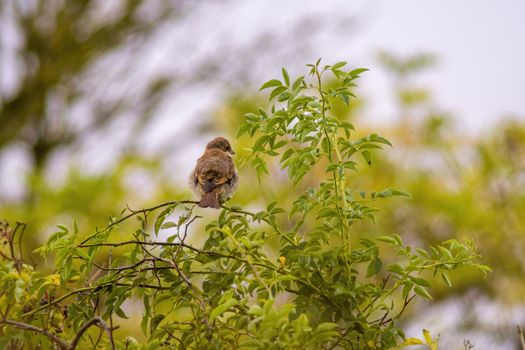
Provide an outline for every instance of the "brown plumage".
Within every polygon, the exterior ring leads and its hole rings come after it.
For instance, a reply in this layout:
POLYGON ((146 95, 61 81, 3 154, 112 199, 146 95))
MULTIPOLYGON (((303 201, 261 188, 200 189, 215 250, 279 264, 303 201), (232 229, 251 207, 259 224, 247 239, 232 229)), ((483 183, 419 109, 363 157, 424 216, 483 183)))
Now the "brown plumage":
POLYGON ((197 164, 190 177, 190 187, 201 199, 198 205, 203 208, 209 207, 219 209, 222 201, 228 200, 236 188, 238 183, 238 175, 231 157, 234 153, 228 140, 222 137, 216 137, 207 144, 204 154, 197 160, 197 164))

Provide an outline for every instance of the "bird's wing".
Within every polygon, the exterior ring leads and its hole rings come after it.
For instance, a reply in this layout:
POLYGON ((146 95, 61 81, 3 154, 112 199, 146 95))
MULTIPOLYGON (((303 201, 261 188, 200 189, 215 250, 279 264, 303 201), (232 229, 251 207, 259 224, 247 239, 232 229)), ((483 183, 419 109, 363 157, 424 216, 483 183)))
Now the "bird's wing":
POLYGON ((204 192, 210 192, 216 188, 228 182, 231 179, 227 176, 217 177, 209 179, 199 174, 198 179, 200 185, 201 185, 204 190, 204 192))

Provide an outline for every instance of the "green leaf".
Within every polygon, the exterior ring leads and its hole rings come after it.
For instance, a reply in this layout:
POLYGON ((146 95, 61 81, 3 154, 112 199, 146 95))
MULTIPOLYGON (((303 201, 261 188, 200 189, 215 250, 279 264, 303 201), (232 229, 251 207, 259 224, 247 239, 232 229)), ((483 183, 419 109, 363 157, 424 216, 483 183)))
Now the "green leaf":
POLYGON ((281 94, 287 90, 287 87, 283 86, 282 86, 275 88, 271 93, 269 99, 270 100, 271 100, 277 96, 281 94))
POLYGON ((431 345, 432 343, 432 338, 429 331, 425 329, 423 329, 423 334, 427 345, 431 345))
POLYGON ((333 338, 340 336, 339 332, 335 331, 328 331, 326 332, 318 333, 314 335, 314 341, 320 343, 324 343, 332 339, 333 338))
POLYGON ((398 264, 393 264, 389 266, 388 267, 387 271, 392 272, 400 275, 404 272, 402 267, 398 264))
POLYGON ((292 85, 292 90, 295 91, 301 86, 304 80, 304 76, 301 76, 297 78, 292 85))
POLYGON ((253 152, 255 152, 262 151, 265 144, 270 140, 270 136, 268 135, 263 135, 257 139, 254 143, 252 147, 253 152))
POLYGON ((416 284, 425 287, 430 287, 430 283, 425 279, 417 277, 411 277, 412 281, 416 284))
POLYGON ((391 142, 384 138, 374 133, 372 134, 371 134, 367 137, 369 141, 376 142, 388 145, 392 147, 392 146, 391 142))
POLYGON ((327 217, 333 217, 337 216, 337 212, 335 209, 331 208, 323 208, 318 212, 317 219, 319 219, 327 217))
POLYGON ((154 333, 158 326, 165 317, 166 316, 162 314, 158 314, 150 320, 150 332, 153 333, 154 333))
POLYGON ((363 157, 368 165, 371 165, 372 161, 371 160, 371 155, 369 151, 365 150, 363 151, 361 151, 361 153, 363 157))
POLYGON ((116 315, 120 317, 120 318, 127 319, 128 319, 128 317, 120 307, 117 307, 114 311, 116 315))
POLYGON ((488 273, 492 272, 492 270, 489 266, 485 265, 476 265, 477 268, 483 273, 484 277, 486 277, 488 273))
POLYGON ((348 63, 345 61, 342 61, 338 62, 331 66, 331 69, 338 69, 346 65, 348 63))
POLYGON ((282 68, 282 73, 284 81, 286 86, 289 86, 290 82, 290 81, 288 73, 285 68, 282 68))
POLYGON ((148 344, 146 349, 149 350, 156 350, 160 348, 161 344, 159 339, 152 339, 148 344))
POLYGON ((410 193, 409 193, 406 191, 394 189, 392 188, 387 189, 389 190, 392 196, 400 196, 411 197, 410 193))
POLYGON ((359 75, 359 74, 370 70, 366 68, 357 68, 359 69, 355 69, 349 72, 349 75, 354 76, 354 77, 359 75))
POLYGON ((273 79, 268 81, 261 86, 259 90, 260 91, 267 88, 279 86, 283 86, 282 85, 281 81, 280 81, 276 79, 273 79))
POLYGON ((162 224, 160 228, 162 229, 166 229, 174 227, 178 227, 177 226, 174 222, 169 221, 162 224))
POLYGON ((344 93, 341 93, 338 95, 341 100, 348 106, 350 102, 350 99, 348 94, 344 93))
POLYGON ((173 204, 171 204, 157 216, 154 227, 155 227, 155 234, 159 235, 158 234, 159 230, 165 219, 165 218, 173 212, 175 205, 173 204))
POLYGON ((69 230, 66 226, 61 224, 57 224, 56 226, 62 231, 66 233, 70 232, 69 231, 69 230))
POLYGON ((380 258, 378 257, 377 257, 373 260, 372 260, 368 266, 367 271, 367 277, 370 277, 380 272, 382 266, 382 262, 380 258))
POLYGON ((262 176, 264 173, 269 174, 269 172, 267 168, 266 163, 263 158, 257 157, 253 159, 252 158, 251 165, 255 168, 258 178, 258 180, 261 181, 262 177, 262 176))
POLYGON ((408 281, 404 283, 402 291, 402 297, 405 298, 406 298, 412 289, 413 287, 413 283, 408 281))
POLYGON ((400 346, 402 347, 414 345, 421 345, 425 343, 419 339, 415 338, 407 338, 400 346))
POLYGON ((258 305, 252 305, 248 311, 248 314, 251 315, 261 316, 263 313, 263 309, 258 305))
POLYGON ((414 288, 414 292, 420 296, 425 298, 428 299, 432 300, 433 299, 432 297, 426 289, 426 288, 419 286, 415 286, 414 288))
POLYGON ((213 310, 212 311, 210 315, 210 322, 214 320, 217 317, 221 315, 225 312, 227 311, 234 306, 238 304, 238 300, 232 297, 223 303, 218 306, 213 310))
POLYGON ((451 287, 452 285, 450 280, 446 272, 442 272, 441 275, 442 278, 445 283, 448 287, 451 287))
POLYGON ((273 149, 278 149, 284 146, 288 143, 286 140, 283 140, 279 141, 273 145, 273 149))
POLYGON ((288 159, 295 151, 293 148, 289 148, 283 153, 279 162, 282 163, 288 159))
POLYGON ((391 236, 384 235, 376 238, 376 240, 377 240, 388 243, 394 245, 396 245, 397 244, 395 238, 394 238, 391 236))
POLYGON ((246 123, 242 124, 238 131, 238 132, 236 136, 237 139, 252 128, 252 125, 248 124, 249 123, 246 123))
POLYGON ((275 300, 273 299, 267 299, 269 300, 265 301, 263 308, 263 312, 266 316, 269 313, 273 305, 275 300))
POLYGON ((316 329, 316 332, 321 332, 332 331, 337 328, 337 324, 330 322, 325 322, 320 324, 319 324, 316 329))

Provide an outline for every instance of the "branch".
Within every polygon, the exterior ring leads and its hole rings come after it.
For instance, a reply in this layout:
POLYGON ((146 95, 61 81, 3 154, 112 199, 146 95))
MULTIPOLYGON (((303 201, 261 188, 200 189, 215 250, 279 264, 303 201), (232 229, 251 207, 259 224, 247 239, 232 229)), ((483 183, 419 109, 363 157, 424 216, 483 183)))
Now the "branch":
POLYGON ((1 324, 9 325, 17 328, 29 331, 33 331, 41 334, 48 338, 56 344, 60 349, 64 350, 68 350, 70 349, 69 345, 66 341, 44 329, 28 324, 7 319, 0 320, 1 324))
POLYGON ((93 325, 95 325, 105 330, 108 334, 112 350, 114 350, 115 346, 113 337, 112 330, 101 318, 97 316, 85 323, 79 330, 67 350, 74 350, 77 346, 82 336, 87 330, 87 329, 93 325))
POLYGON ((415 297, 417 295, 413 294, 415 295, 405 297, 404 302, 402 308, 396 316, 385 320, 385 319, 389 312, 388 311, 384 314, 382 318, 371 321, 370 324, 378 323, 379 321, 379 325, 382 326, 397 319, 401 317, 404 312, 409 304, 415 297))
POLYGON ((166 287, 147 284, 120 283, 112 280, 101 284, 88 287, 80 288, 69 292, 37 308, 23 314, 21 317, 26 317, 34 314, 40 311, 48 308, 76 294, 84 292, 94 291, 108 285, 113 285, 145 288, 160 290, 170 290, 170 287, 166 287))
POLYGON ((124 245, 135 244, 141 245, 158 246, 181 246, 190 249, 199 253, 198 249, 184 243, 180 242, 165 242, 153 241, 149 242, 147 241, 133 240, 129 240, 131 241, 126 241, 114 243, 105 243, 81 244, 77 246, 78 248, 101 247, 105 246, 110 247, 119 247, 124 245))
POLYGON ((96 288, 97 287, 83 287, 85 288, 80 288, 69 292, 43 305, 24 314, 22 314, 22 317, 26 317, 31 315, 39 311, 47 308, 58 303, 63 300, 71 296, 82 292, 89 291, 96 288))
POLYGON ((112 223, 102 230, 98 231, 91 235, 81 242, 80 246, 81 246, 101 232, 103 232, 124 221, 131 217, 141 213, 145 213, 145 214, 149 213, 153 211, 169 205, 188 204, 199 204, 195 201, 186 200, 181 201, 172 201, 163 203, 153 207, 143 209, 136 211, 133 210, 128 207, 131 213, 123 217, 112 223))
MULTIPOLYGON (((348 230, 346 225, 346 220, 343 219, 343 214, 341 209, 339 205, 340 197, 344 205, 344 209, 346 209, 346 202, 344 190, 342 194, 339 193, 340 188, 340 181, 338 180, 337 171, 334 169, 332 172, 334 184, 334 189, 336 198, 335 203, 337 212, 341 227, 340 228, 341 238, 343 246, 346 246, 345 239, 345 234, 348 230)), ((324 71, 320 73, 317 66, 315 69, 315 75, 317 78, 318 84, 317 89, 320 95, 322 103, 321 107, 321 111, 323 122, 326 122, 326 98, 323 93, 321 76, 324 71)), ((328 149, 327 155, 330 164, 334 164, 332 156, 333 148, 337 148, 337 143, 334 139, 334 145, 332 145, 331 139, 326 128, 326 125, 322 125, 322 129, 325 135, 327 141, 328 149)), ((338 162, 335 164, 339 164, 342 162, 340 158, 339 152, 337 150, 338 162)), ((344 181, 343 183, 343 189, 344 187, 344 181)))
POLYGON ((156 261, 156 259, 154 258, 145 258, 135 263, 135 264, 117 267, 104 267, 99 265, 94 262, 92 264, 100 270, 107 271, 123 271, 128 269, 132 269, 146 262, 152 261, 156 261))

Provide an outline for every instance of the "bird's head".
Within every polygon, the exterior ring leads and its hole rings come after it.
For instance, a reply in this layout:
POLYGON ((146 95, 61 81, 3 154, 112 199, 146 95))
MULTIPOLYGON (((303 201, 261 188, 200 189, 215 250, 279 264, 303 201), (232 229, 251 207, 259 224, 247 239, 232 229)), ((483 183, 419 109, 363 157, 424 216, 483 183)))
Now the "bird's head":
POLYGON ((231 154, 235 154, 229 142, 226 138, 222 137, 216 137, 207 144, 206 148, 207 150, 212 149, 218 149, 231 154))

